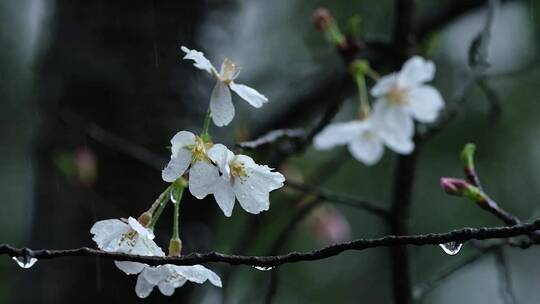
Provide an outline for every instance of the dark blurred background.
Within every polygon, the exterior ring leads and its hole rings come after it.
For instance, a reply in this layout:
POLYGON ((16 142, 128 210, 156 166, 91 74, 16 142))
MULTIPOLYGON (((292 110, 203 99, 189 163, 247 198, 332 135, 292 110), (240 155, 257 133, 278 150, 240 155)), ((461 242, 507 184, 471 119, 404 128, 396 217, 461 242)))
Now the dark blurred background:
MULTIPOLYGON (((229 128, 211 128, 215 140, 232 146, 237 141, 250 138, 268 127, 311 126, 320 118, 324 104, 348 97, 340 91, 302 107, 284 122, 282 113, 345 72, 334 48, 313 28, 311 13, 318 7, 328 7, 342 27, 355 14, 362 16, 362 35, 367 39, 390 41, 394 1, 253 0, 153 1, 5 0, 0 2, 0 189, 0 243, 37 248, 63 249, 94 245, 88 229, 99 219, 135 216, 146 209, 166 186, 158 172, 168 157, 169 138, 180 129, 200 132, 213 83, 206 74, 193 68, 190 62, 182 61, 181 44, 204 51, 217 66, 226 55, 244 67, 238 80, 262 91, 271 101, 259 111, 236 99, 237 116, 229 128)), ((502 113, 497 120, 489 115, 489 102, 478 87, 467 92, 467 105, 449 129, 425 146, 421 153, 410 224, 414 233, 441 232, 456 228, 501 225, 495 218, 465 201, 444 195, 437 184, 440 176, 461 176, 458 154, 464 143, 471 141, 478 145, 478 166, 486 189, 502 206, 525 220, 539 216, 540 178, 540 106, 537 93, 540 82, 537 53, 540 22, 539 1, 505 1, 496 11, 489 51, 490 68, 486 80, 502 104, 502 113)), ((187 284, 170 299, 156 291, 146 300, 138 300, 134 292, 135 276, 128 277, 115 268, 111 261, 92 258, 68 258, 40 261, 30 269, 20 269, 10 258, 0 258, 0 303, 96 303, 100 302, 195 303, 258 303, 265 297, 271 273, 243 266, 208 265, 225 279, 223 290, 209 285, 187 284)), ((387 248, 348 253, 318 262, 292 264, 281 267, 275 303, 388 303, 391 299, 388 252, 387 248)), ((198 201, 188 195, 181 207, 181 233, 185 252, 214 250, 231 253, 265 254, 300 204, 306 203, 297 192, 286 189, 273 193, 271 210, 257 217, 247 214, 237 205, 232 218, 225 218, 212 199, 198 201)), ((279 168, 288 178, 316 183, 333 190, 378 201, 387 207, 394 155, 387 150, 382 163, 366 168, 339 149, 321 153, 310 149, 285 161, 279 168)), ((445 25, 422 45, 424 53, 437 63, 436 84, 448 102, 463 88, 463 80, 468 73, 467 52, 472 39, 484 25, 485 7, 479 7, 445 25)), ((386 229, 378 219, 358 209, 325 203, 295 228, 281 251, 308 250, 344 240, 385 235, 386 229)), ((494 256, 488 255, 451 277, 418 302, 425 303, 502 303, 500 275, 494 256)), ((513 288, 519 303, 537 303, 540 296, 540 266, 537 247, 528 250, 506 249, 513 288)), ((413 282, 420 284, 478 252, 467 244, 458 256, 446 256, 437 246, 411 247, 413 282)), ((418 15, 428 15, 443 7, 471 1, 418 1, 418 15)), ((170 237, 170 209, 157 226, 157 242, 165 247, 170 237)), ((356 102, 347 99, 335 121, 353 118, 356 102)), ((252 154, 259 163, 268 163, 272 148, 252 154)))

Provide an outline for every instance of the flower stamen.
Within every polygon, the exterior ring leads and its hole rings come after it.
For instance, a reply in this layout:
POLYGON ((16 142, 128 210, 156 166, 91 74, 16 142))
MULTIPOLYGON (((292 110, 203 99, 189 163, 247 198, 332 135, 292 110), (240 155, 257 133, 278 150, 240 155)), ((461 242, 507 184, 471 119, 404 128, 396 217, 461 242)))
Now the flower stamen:
POLYGON ((408 95, 408 91, 405 89, 395 86, 389 91, 388 100, 390 104, 395 105, 403 105, 407 103, 409 98, 408 95))

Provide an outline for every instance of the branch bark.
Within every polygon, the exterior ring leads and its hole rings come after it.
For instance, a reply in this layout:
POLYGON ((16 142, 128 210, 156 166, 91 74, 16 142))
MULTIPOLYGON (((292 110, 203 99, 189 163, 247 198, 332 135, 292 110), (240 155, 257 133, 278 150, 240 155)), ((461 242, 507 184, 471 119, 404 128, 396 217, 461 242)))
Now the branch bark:
POLYGON ((178 257, 143 256, 98 250, 86 247, 64 250, 34 250, 27 248, 17 248, 7 244, 0 244, 0 255, 8 255, 14 257, 34 258, 43 260, 66 257, 93 257, 97 256, 107 259, 138 262, 154 265, 172 264, 177 265, 192 265, 213 262, 219 262, 234 265, 243 265, 265 267, 276 267, 284 264, 320 260, 336 256, 346 251, 360 251, 380 247, 402 247, 406 245, 420 246, 425 245, 437 245, 442 243, 455 242, 464 243, 471 240, 506 239, 522 235, 526 235, 534 231, 540 230, 540 218, 532 222, 509 227, 477 228, 466 228, 455 230, 445 233, 434 233, 418 235, 406 235, 399 236, 393 235, 372 239, 359 239, 352 241, 333 245, 307 252, 291 252, 286 254, 273 256, 253 256, 233 255, 216 252, 202 253, 192 253, 178 257))

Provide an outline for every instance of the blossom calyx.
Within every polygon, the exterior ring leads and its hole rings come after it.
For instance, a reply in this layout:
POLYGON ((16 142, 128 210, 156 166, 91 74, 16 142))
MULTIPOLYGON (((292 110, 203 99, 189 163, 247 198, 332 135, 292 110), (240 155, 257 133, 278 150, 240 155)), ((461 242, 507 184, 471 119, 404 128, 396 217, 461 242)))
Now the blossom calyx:
POLYGON ((151 222, 152 218, 152 214, 148 211, 146 211, 139 216, 137 220, 143 227, 148 227, 150 222, 151 222))
POLYGON ((182 245, 182 241, 178 238, 171 238, 168 249, 169 251, 168 255, 171 256, 179 256, 181 255, 182 245))

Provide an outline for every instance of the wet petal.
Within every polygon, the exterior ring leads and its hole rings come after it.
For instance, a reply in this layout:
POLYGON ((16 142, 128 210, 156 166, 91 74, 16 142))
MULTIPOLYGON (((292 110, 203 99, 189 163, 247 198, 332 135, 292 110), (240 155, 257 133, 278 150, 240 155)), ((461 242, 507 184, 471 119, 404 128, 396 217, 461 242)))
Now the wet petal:
POLYGON ((196 140, 196 136, 192 133, 187 131, 180 131, 174 135, 170 141, 171 145, 171 153, 172 157, 179 157, 181 153, 185 153, 185 151, 189 151, 189 155, 191 158, 191 151, 185 147, 188 146, 195 144, 196 140))
POLYGON ((193 133, 185 131, 179 131, 171 140, 171 159, 166 167, 162 171, 162 179, 167 182, 173 182, 185 173, 190 164, 192 156, 192 151, 186 147, 195 143, 195 136, 193 133))
POLYGON ((324 128, 321 132, 316 135, 314 139, 314 147, 317 149, 328 149, 338 145, 348 144, 347 143, 360 135, 365 126, 361 121, 351 121, 349 122, 333 123, 324 128))
POLYGON ((423 57, 415 56, 405 62, 399 74, 399 83, 401 87, 407 88, 411 88, 419 85, 425 82, 433 80, 435 72, 435 66, 433 62, 422 58, 423 57))
POLYGON ((218 81, 213 89, 210 104, 210 108, 213 122, 216 126, 221 127, 227 125, 231 122, 234 117, 235 113, 234 104, 233 106, 229 87, 221 81, 218 81))
POLYGON ((254 89, 248 86, 241 84, 237 84, 232 81, 229 85, 231 90, 232 90, 251 105, 254 107, 259 108, 265 103, 269 100, 263 95, 254 89))
POLYGON ((442 97, 437 89, 428 85, 424 85, 410 90, 409 95, 409 108, 412 113, 413 117, 420 122, 428 123, 436 120, 439 114, 440 110, 444 107, 444 103, 442 97))
POLYGON ((129 275, 133 274, 137 274, 141 272, 144 268, 145 264, 140 263, 136 262, 124 261, 114 261, 114 262, 117 267, 118 268, 124 272, 129 275))
POLYGON ((220 287, 222 286, 219 276, 212 271, 208 269, 201 265, 194 265, 192 266, 176 266, 175 269, 179 274, 187 279, 187 280, 201 284, 208 280, 214 285, 220 287))
POLYGON ((211 63, 204 55, 204 53, 196 50, 191 50, 184 46, 181 46, 181 50, 187 54, 182 58, 188 60, 193 60, 194 62, 194 66, 199 69, 207 71, 209 74, 213 75, 217 75, 217 71, 216 70, 211 63))
POLYGON ((138 277, 135 289, 136 295, 140 298, 145 298, 149 296, 149 295, 152 291, 154 287, 154 284, 149 283, 144 277, 141 272, 138 277))
POLYGON ((253 160, 249 157, 244 155, 238 155, 234 161, 239 161, 246 167, 246 176, 235 177, 233 186, 233 190, 240 204, 247 212, 256 214, 269 209, 269 192, 282 187, 285 179, 281 173, 277 172, 273 172, 271 168, 255 164, 253 160))
POLYGON ((158 287, 161 293, 166 296, 171 296, 174 294, 175 288, 172 283, 165 281, 158 283, 158 287))
POLYGON ((136 231, 140 237, 146 238, 150 240, 153 240, 154 238, 154 234, 148 229, 142 226, 137 220, 132 217, 129 217, 128 219, 128 223, 132 229, 136 231))
POLYGON ((224 179, 229 180, 230 176, 230 171, 229 162, 234 158, 234 153, 225 146, 221 144, 214 144, 207 152, 208 157, 217 165, 219 170, 221 174, 224 179))
POLYGON ((223 212, 225 216, 229 217, 231 216, 235 201, 235 195, 230 181, 220 178, 215 181, 213 193, 216 201, 219 206, 223 212))
POLYGON ((167 267, 161 266, 153 267, 147 266, 141 274, 150 284, 156 285, 160 282, 166 279, 169 273, 167 267))
POLYGON ((130 229, 129 225, 122 221, 118 219, 109 219, 96 222, 91 228, 90 233, 94 235, 93 238, 99 248, 105 251, 117 251, 119 247, 119 241, 123 234, 127 233, 130 229))
POLYGON ((199 199, 203 199, 207 195, 212 193, 213 186, 218 178, 219 180, 219 175, 218 168, 207 161, 196 161, 192 166, 190 170, 189 181, 189 187, 190 193, 194 196, 199 199))

